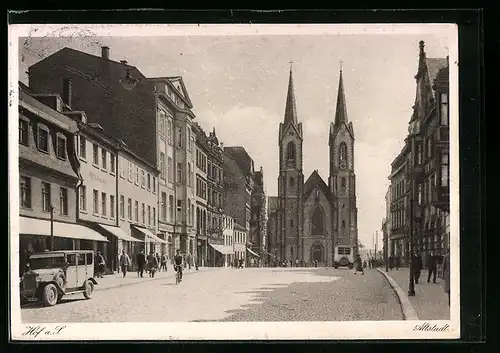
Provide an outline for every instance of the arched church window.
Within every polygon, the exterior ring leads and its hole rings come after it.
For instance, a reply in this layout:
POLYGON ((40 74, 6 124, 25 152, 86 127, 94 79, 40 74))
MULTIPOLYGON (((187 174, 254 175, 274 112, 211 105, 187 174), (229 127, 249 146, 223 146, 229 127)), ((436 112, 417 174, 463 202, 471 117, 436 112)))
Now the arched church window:
POLYGON ((347 147, 345 143, 344 142, 340 144, 339 153, 339 160, 342 162, 346 162, 347 160, 347 147))
POLYGON ((290 177, 289 182, 289 184, 292 188, 294 186, 295 182, 293 177, 290 177))
POLYGON ((344 190, 346 187, 346 179, 347 178, 343 177, 341 179, 341 186, 344 190))
POLYGON ((324 231, 324 212, 322 208, 320 206, 316 206, 314 209, 312 217, 312 232, 310 232, 314 235, 322 235, 324 231))
POLYGON ((293 141, 290 141, 287 146, 287 152, 286 150, 287 160, 295 160, 296 158, 296 150, 295 145, 293 141))

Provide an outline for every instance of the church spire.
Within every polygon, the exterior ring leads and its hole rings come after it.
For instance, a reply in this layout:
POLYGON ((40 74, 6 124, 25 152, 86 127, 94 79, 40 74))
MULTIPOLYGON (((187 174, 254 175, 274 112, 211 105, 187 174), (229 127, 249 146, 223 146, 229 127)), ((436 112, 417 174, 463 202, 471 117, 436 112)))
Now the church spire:
POLYGON ((289 82, 287 95, 285 113, 284 122, 285 126, 291 122, 295 125, 298 125, 297 111, 294 91, 292 71, 292 64, 294 63, 290 60, 290 67, 289 82))
POLYGON ((346 123, 348 122, 346 105, 344 89, 343 81, 342 68, 342 60, 340 63, 340 74, 337 100, 335 118, 335 125, 337 126, 344 122, 346 123))

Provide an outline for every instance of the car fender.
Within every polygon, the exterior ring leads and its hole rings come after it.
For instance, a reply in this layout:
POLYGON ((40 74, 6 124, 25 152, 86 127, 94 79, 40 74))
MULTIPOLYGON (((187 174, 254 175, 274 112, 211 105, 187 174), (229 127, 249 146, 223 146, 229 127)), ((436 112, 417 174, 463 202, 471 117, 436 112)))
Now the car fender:
POLYGON ((93 278, 88 278, 88 280, 92 282, 94 285, 98 285, 98 282, 93 278))

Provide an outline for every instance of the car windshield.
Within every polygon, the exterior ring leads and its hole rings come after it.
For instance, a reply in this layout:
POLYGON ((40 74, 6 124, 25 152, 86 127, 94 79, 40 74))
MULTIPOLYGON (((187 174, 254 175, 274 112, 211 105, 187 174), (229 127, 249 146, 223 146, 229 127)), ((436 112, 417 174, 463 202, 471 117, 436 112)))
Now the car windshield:
POLYGON ((63 257, 48 257, 46 258, 30 258, 29 261, 29 265, 31 270, 44 269, 57 268, 66 266, 65 265, 65 258, 63 257))

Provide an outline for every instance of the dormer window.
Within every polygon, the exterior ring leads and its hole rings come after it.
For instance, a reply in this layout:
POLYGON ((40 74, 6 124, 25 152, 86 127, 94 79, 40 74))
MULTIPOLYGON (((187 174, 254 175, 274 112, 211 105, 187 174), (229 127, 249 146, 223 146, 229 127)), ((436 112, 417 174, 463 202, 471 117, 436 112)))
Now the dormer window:
POLYGON ((59 159, 66 160, 66 139, 65 137, 58 134, 57 139, 57 156, 59 159))
POLYGON ((42 125, 39 125, 38 128, 38 140, 37 138, 38 149, 41 151, 48 153, 49 142, 49 132, 48 128, 42 125))

